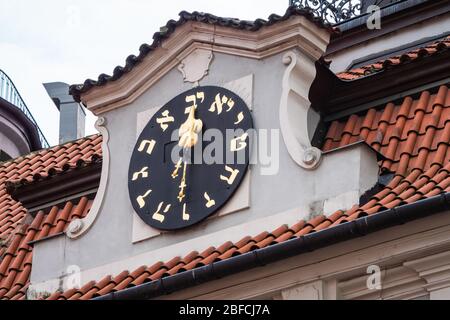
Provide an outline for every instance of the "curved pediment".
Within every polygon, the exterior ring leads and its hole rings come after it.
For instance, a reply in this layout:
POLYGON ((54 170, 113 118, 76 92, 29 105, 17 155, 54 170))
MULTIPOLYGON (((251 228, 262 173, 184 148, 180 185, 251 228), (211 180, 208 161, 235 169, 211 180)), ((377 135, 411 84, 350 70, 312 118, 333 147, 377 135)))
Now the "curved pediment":
POLYGON ((125 67, 116 67, 113 76, 100 75, 98 81, 86 80, 84 84, 71 86, 71 94, 78 100, 82 102, 96 115, 131 103, 168 72, 172 69, 181 65, 185 59, 201 50, 212 53, 217 52, 254 59, 261 59, 292 48, 298 48, 307 55, 316 60, 322 55, 329 41, 331 29, 311 16, 309 12, 299 9, 289 8, 283 16, 272 15, 266 20, 245 21, 236 19, 222 18, 195 12, 191 14, 182 12, 178 21, 169 21, 162 31, 155 34, 152 45, 142 45, 139 56, 128 56, 125 67))

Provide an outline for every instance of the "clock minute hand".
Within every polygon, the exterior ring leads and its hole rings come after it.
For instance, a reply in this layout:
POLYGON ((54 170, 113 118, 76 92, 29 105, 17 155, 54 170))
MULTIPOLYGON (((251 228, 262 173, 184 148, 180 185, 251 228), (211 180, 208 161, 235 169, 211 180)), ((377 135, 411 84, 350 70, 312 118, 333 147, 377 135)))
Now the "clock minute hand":
POLYGON ((187 185, 186 184, 186 169, 187 165, 186 161, 184 161, 183 174, 180 185, 179 186, 180 190, 177 199, 178 197, 179 203, 180 201, 181 203, 185 196, 185 189, 187 185))
POLYGON ((182 158, 180 156, 180 158, 175 166, 175 168, 171 175, 174 180, 178 175, 178 172, 181 167, 182 158))

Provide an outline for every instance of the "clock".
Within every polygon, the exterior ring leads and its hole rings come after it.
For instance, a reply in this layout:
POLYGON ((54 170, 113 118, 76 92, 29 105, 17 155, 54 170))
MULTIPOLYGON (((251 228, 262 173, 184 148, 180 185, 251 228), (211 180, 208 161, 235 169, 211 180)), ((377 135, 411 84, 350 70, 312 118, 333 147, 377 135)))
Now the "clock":
POLYGON ((128 189, 131 203, 135 211, 144 222, 155 228, 163 230, 177 230, 196 224, 215 213, 228 201, 241 183, 249 164, 251 130, 253 126, 251 113, 245 102, 234 92, 218 86, 204 86, 191 89, 175 97, 156 112, 144 128, 137 141, 131 156, 128 177, 128 189))

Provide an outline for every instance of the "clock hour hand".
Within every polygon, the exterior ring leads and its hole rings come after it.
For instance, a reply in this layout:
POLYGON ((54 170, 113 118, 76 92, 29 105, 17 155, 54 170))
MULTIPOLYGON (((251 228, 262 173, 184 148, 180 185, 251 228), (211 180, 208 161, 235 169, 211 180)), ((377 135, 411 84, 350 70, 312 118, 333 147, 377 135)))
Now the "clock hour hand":
POLYGON ((178 146, 185 148, 191 148, 197 143, 198 139, 198 134, 202 129, 203 124, 201 120, 195 118, 195 107, 193 104, 190 108, 188 117, 184 123, 180 126, 179 131, 179 139, 178 146))

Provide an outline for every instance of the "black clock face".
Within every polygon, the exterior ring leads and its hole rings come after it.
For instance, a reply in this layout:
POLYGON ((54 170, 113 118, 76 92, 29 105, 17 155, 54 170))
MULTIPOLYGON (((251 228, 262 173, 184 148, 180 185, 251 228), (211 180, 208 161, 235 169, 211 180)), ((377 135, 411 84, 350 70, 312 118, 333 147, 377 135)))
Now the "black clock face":
POLYGON ((250 136, 253 125, 250 111, 244 101, 237 95, 229 90, 214 86, 205 86, 191 89, 175 97, 157 111, 145 127, 138 139, 134 148, 129 166, 128 185, 130 200, 136 213, 150 226, 164 230, 174 230, 184 228, 197 223, 211 215, 224 205, 238 187, 244 176, 248 167, 250 152, 250 136))

